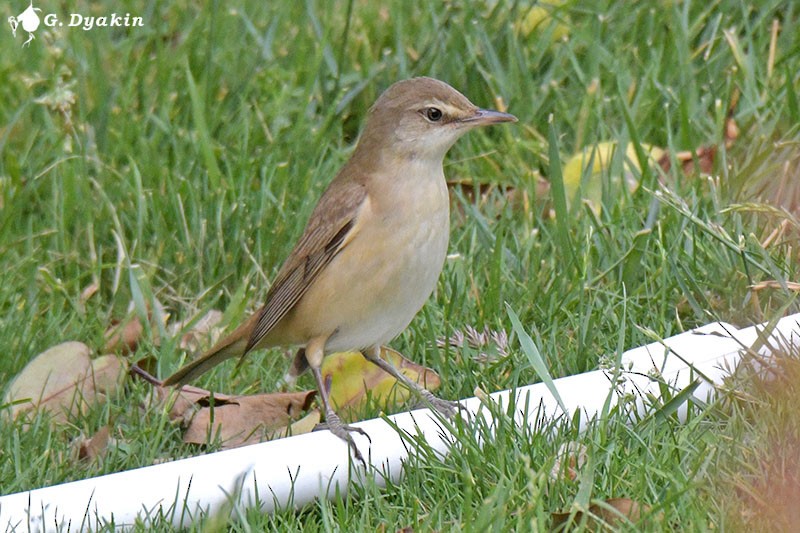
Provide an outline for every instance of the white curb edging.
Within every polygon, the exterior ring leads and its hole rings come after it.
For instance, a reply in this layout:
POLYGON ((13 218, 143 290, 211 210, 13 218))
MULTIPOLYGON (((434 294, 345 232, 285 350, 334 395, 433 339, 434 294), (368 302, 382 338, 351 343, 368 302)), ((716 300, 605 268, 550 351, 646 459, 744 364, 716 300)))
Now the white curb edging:
MULTIPOLYGON (((350 482, 358 483, 365 472, 357 463, 348 471, 350 460, 348 445, 325 430, 259 444, 23 492, 0 497, 0 526, 9 531, 89 530, 111 520, 119 528, 163 513, 173 525, 187 527, 203 512, 212 513, 225 509, 232 501, 244 507, 259 504, 265 513, 281 507, 306 505, 318 498, 346 493, 350 482)), ((756 344, 763 326, 738 329, 726 324, 714 323, 623 353, 622 372, 615 391, 611 393, 612 405, 621 394, 634 396, 641 411, 645 409, 645 396, 661 397, 659 383, 650 378, 654 373, 674 387, 674 394, 702 375, 714 383, 703 382, 692 395, 706 402, 714 393, 715 387, 738 364, 743 348, 756 344)), ((356 424, 370 435, 372 443, 358 433, 353 435, 370 465, 370 471, 380 485, 384 476, 397 481, 404 462, 413 451, 393 427, 383 419, 373 419, 356 424)), ((570 417, 580 409, 582 423, 599 415, 612 389, 608 372, 599 370, 554 380, 570 417)), ((551 418, 564 414, 545 385, 540 383, 510 391, 492 393, 491 398, 505 406, 514 393, 519 423, 538 424, 544 416, 551 418), (523 420, 522 414, 527 412, 535 419, 523 420)), ((421 437, 438 453, 447 454, 449 433, 426 408, 389 417, 400 430, 421 437)), ((769 338, 800 347, 800 313, 781 319, 769 338)), ((480 415, 491 425, 491 415, 476 397, 460 402, 473 416, 480 415)), ((771 353, 768 345, 760 350, 767 356, 771 353)))

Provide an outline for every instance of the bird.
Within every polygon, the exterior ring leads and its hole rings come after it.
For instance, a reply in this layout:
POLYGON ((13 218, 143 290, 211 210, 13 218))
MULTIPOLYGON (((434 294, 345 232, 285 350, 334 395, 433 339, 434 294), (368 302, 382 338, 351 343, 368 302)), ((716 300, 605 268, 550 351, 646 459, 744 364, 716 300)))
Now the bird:
POLYGON ((365 463, 350 432, 365 434, 360 428, 342 422, 332 406, 320 371, 324 356, 340 351, 361 351, 367 360, 384 370, 442 414, 451 417, 459 404, 438 398, 380 357, 381 347, 405 330, 436 288, 447 254, 449 239, 449 195, 443 169, 444 155, 461 136, 476 127, 518 121, 512 114, 477 107, 468 98, 443 81, 427 77, 417 77, 396 82, 386 89, 370 108, 363 131, 352 154, 324 191, 308 220, 303 233, 275 276, 261 307, 226 337, 163 381, 164 387, 186 384, 228 358, 243 357, 255 350, 272 347, 299 347, 292 369, 296 375, 309 368, 315 380, 329 431, 347 442, 355 457, 365 463))

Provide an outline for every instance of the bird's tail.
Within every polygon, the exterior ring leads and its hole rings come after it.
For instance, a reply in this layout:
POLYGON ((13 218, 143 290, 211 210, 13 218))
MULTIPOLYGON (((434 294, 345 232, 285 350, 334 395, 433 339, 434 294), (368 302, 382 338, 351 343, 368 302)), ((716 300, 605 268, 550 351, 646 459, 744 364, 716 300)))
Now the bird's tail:
POLYGON ((183 385, 195 379, 227 359, 246 355, 246 350, 250 335, 259 314, 255 314, 232 333, 220 341, 200 356, 184 366, 163 381, 163 386, 183 385))

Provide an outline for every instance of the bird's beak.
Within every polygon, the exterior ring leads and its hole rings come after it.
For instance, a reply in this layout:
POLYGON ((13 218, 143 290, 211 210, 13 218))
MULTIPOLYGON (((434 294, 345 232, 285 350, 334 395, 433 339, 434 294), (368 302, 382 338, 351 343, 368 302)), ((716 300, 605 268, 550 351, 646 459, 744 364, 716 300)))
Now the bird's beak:
POLYGON ((469 126, 477 126, 488 125, 507 122, 517 122, 518 119, 513 115, 493 110, 481 109, 477 109, 473 115, 460 119, 459 122, 469 126))

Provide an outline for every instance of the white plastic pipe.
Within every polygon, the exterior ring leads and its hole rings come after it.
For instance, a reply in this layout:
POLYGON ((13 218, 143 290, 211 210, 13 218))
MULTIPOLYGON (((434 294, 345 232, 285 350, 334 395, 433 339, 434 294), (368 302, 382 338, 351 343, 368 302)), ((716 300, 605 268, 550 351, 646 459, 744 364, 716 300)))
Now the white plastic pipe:
MULTIPOLYGON (((352 435, 370 465, 368 473, 358 464, 351 465, 348 445, 325 430, 278 440, 0 497, 0 526, 9 531, 41 531, 57 529, 88 530, 113 521, 117 528, 132 524, 137 518, 146 522, 160 515, 176 526, 188 526, 205 513, 230 512, 230 504, 241 507, 260 506, 265 513, 287 506, 300 507, 320 498, 346 493, 351 482, 358 483, 365 476, 373 476, 379 484, 400 478, 403 462, 416 450, 384 419, 374 419, 356 424, 368 433, 372 442, 359 435, 352 435)), ((492 400, 506 406, 514 393, 518 423, 536 424, 544 418, 550 419, 580 410, 582 423, 599 415, 608 398, 613 406, 621 394, 634 396, 641 411, 646 410, 645 397, 661 397, 659 383, 650 378, 655 375, 672 386, 673 395, 701 376, 710 379, 692 393, 704 402, 713 394, 714 388, 739 362, 743 347, 751 347, 759 337, 759 327, 737 330, 729 325, 716 323, 623 353, 622 370, 616 387, 611 387, 611 373, 600 370, 554 380, 568 413, 563 413, 544 383, 492 394, 492 400)), ((426 409, 389 416, 401 431, 425 440, 437 453, 446 454, 451 441, 449 431, 426 409)), ((781 320, 771 335, 773 345, 782 339, 782 345, 800 346, 800 313, 781 320)), ((481 416, 491 425, 491 415, 478 398, 462 401, 471 416, 481 416)), ((768 345, 761 350, 768 355, 771 349, 768 345)))

